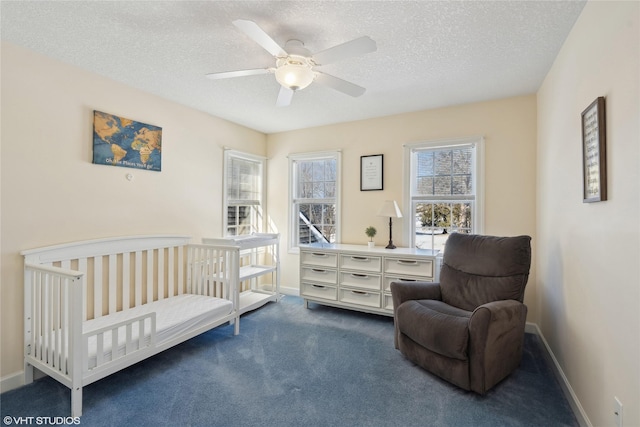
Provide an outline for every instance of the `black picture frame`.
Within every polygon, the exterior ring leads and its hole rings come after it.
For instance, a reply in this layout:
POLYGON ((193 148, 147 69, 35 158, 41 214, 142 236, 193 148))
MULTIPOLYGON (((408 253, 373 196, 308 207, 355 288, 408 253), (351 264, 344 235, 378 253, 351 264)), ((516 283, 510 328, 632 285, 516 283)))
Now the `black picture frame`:
POLYGON ((374 191, 383 190, 383 154, 377 154, 375 155, 369 155, 361 156, 360 167, 360 191, 374 191))
POLYGON ((582 150, 583 156, 582 160, 583 172, 583 203, 589 203, 603 201, 607 200, 606 157, 606 134, 605 111, 605 97, 598 97, 581 113, 582 141, 582 150))

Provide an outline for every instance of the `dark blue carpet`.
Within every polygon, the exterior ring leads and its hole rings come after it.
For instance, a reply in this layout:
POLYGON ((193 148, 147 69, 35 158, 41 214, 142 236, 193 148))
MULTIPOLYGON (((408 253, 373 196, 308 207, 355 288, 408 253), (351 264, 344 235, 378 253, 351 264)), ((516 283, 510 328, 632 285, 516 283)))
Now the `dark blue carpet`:
MULTIPOLYGON (((526 334, 523 362, 518 370, 483 397, 457 388, 433 376, 408 362, 393 346, 393 322, 391 318, 314 305, 305 310, 301 298, 286 296, 280 303, 271 303, 241 318, 241 334, 234 337, 231 325, 217 328, 118 373, 90 385, 84 389, 82 426, 449 426, 578 426, 577 422, 544 356, 543 346, 538 336, 526 334)), ((0 395, 2 417, 58 417, 68 417, 70 413, 70 390, 47 377, 26 386, 0 395)))

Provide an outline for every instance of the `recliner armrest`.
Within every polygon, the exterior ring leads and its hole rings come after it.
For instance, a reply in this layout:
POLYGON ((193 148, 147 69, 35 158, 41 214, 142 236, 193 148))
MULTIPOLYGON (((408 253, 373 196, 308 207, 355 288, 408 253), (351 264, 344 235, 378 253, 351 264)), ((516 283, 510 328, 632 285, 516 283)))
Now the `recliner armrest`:
POLYGON ((470 379, 471 389, 479 393, 483 394, 506 376, 518 366, 521 360, 527 311, 527 306, 516 300, 502 300, 483 304, 475 309, 469 321, 469 336, 470 379))
POLYGON ((394 306, 394 311, 403 301, 413 300, 430 299, 441 300, 441 295, 440 284, 437 282, 422 282, 424 281, 404 282, 392 282, 390 285, 394 306))
POLYGON ((398 348, 398 338, 400 333, 397 320, 397 309, 403 302, 411 300, 430 299, 441 300, 441 293, 440 284, 437 282, 422 282, 424 281, 409 282, 403 281, 405 282, 392 282, 390 285, 392 296, 394 311, 394 327, 395 331, 394 336, 394 342, 395 348, 398 348))

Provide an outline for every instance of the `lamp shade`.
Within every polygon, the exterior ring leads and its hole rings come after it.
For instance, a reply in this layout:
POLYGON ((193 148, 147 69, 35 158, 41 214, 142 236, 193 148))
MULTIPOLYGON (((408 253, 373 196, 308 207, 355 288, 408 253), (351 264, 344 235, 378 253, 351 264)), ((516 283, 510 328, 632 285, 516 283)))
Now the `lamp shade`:
POLYGON ((403 216, 399 207, 395 200, 386 200, 378 213, 378 217, 379 216, 394 218, 400 218, 403 216))

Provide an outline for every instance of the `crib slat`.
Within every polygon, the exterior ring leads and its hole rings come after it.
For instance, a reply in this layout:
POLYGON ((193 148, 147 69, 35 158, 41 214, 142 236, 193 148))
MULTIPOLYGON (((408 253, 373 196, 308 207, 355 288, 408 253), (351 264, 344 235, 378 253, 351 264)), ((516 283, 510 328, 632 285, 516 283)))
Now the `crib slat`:
POLYGON ((130 304, 130 262, 131 254, 128 252, 124 252, 122 260, 123 260, 122 265, 122 309, 125 310, 131 307, 130 304))
POLYGON ((216 249, 212 251, 210 258, 210 263, 209 268, 207 274, 207 278, 208 286, 206 291, 208 295, 214 295, 216 291, 215 287, 219 280, 219 273, 222 267, 223 267, 224 259, 221 255, 221 251, 216 249))
MULTIPOLYGON (((69 309, 67 302, 69 298, 69 291, 70 283, 69 279, 64 279, 64 286, 62 291, 61 306, 62 315, 61 322, 61 350, 60 354, 61 360, 61 370, 65 376, 68 372, 68 365, 66 362, 69 356, 68 347, 69 309)), ((83 320, 86 316, 86 306, 83 315, 83 320)))
POLYGON ((138 349, 142 349, 143 347, 145 334, 144 323, 144 319, 142 319, 138 321, 138 349))
POLYGON ((103 262, 102 264, 103 256, 97 256, 93 258, 94 260, 94 318, 98 318, 103 315, 102 290, 103 292, 102 283, 102 269, 103 262))
POLYGON ((188 250, 190 250, 190 262, 188 265, 188 274, 189 278, 187 290, 188 293, 197 293, 196 289, 197 273, 197 266, 199 263, 198 251, 199 251, 197 247, 192 247, 188 250))
POLYGON ((109 285, 108 290, 109 305, 108 314, 116 312, 117 296, 117 277, 116 266, 117 256, 113 254, 108 256, 108 281, 109 285))
POLYGON ((36 309, 32 316, 32 323, 34 327, 32 329, 32 345, 34 356, 41 360, 42 360, 41 354, 42 350, 42 340, 38 338, 41 337, 41 326, 42 322, 41 318, 42 314, 42 288, 43 272, 39 271, 35 273, 36 278, 35 279, 34 290, 33 295, 36 309))
POLYGON ((142 304, 142 255, 141 251, 135 251, 135 288, 134 292, 135 302, 135 306, 138 306, 142 304))
POLYGON ((96 337, 97 341, 96 350, 96 366, 100 366, 103 362, 104 358, 104 333, 100 332, 102 333, 97 334, 96 337))
POLYGON ((176 295, 175 289, 174 266, 175 259, 174 259, 176 247, 170 247, 168 250, 168 275, 167 279, 168 289, 168 293, 167 297, 171 297, 176 295))
POLYGON ((205 295, 211 296, 215 294, 215 287, 218 280, 218 276, 220 269, 220 263, 222 259, 221 257, 222 251, 218 249, 211 250, 211 253, 209 263, 209 268, 207 273, 205 295))
POLYGON ((178 266, 177 294, 179 295, 184 292, 184 266, 183 268, 184 262, 184 247, 179 245, 178 250, 178 262, 177 266, 178 266))
POLYGON ((51 276, 47 273, 44 289, 43 298, 44 310, 43 321, 44 347, 45 351, 43 354, 43 359, 46 363, 50 363, 51 355, 51 326, 51 311, 52 313, 51 304, 51 276))
POLYGON ((132 325, 133 324, 129 323, 126 326, 126 341, 125 354, 126 354, 130 353, 133 349, 132 334, 132 325))
POLYGON ((59 354, 60 345, 59 341, 60 329, 59 320, 60 300, 60 296, 59 292, 61 279, 58 275, 53 277, 52 302, 52 335, 51 358, 52 367, 60 367, 59 354))
POLYGON ((147 298, 146 303, 149 303, 153 301, 153 250, 147 250, 147 284, 146 282, 147 289, 147 298))
POLYGON ((202 283, 202 279, 206 265, 207 261, 205 251, 202 247, 197 250, 198 255, 197 262, 196 267, 197 265, 195 284, 195 292, 201 295, 202 291, 201 289, 202 283))
MULTIPOLYGON (((78 270, 82 272, 86 275, 88 270, 87 267, 87 259, 85 258, 81 258, 79 259, 78 260, 78 270)), ((82 318, 83 320, 87 320, 87 300, 88 296, 85 295, 85 297, 82 302, 82 318)), ((70 286, 70 283, 67 285, 70 286)))
POLYGON ((118 358, 119 342, 119 328, 115 328, 112 330, 111 351, 111 361, 112 361, 118 358))
POLYGON ((219 251, 216 249, 212 249, 208 251, 208 257, 204 288, 204 295, 212 295, 214 291, 216 273, 218 270, 217 262, 219 262, 219 256, 218 258, 219 251))
POLYGON ((165 253, 164 249, 158 249, 158 262, 156 271, 158 275, 157 280, 157 294, 158 292, 157 299, 159 300, 164 299, 165 295, 164 294, 164 253, 165 253))

